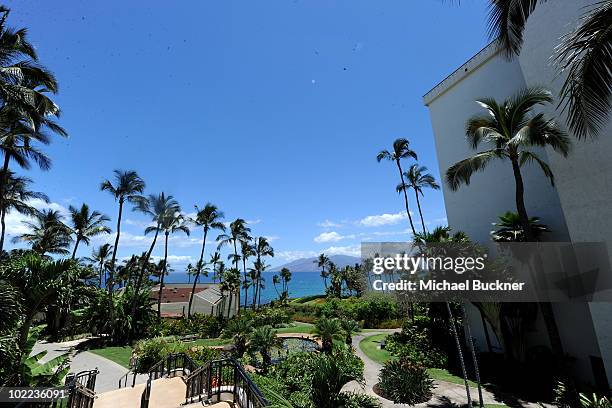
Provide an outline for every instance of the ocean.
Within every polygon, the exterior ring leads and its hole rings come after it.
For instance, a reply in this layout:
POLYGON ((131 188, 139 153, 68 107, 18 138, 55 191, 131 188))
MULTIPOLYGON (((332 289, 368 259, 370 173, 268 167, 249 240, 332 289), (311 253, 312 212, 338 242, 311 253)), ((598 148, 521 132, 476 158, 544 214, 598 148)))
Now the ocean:
MULTIPOLYGON (((321 294, 325 294, 325 286, 319 272, 292 272, 292 277, 288 284, 289 288, 289 296, 292 298, 321 294)), ((264 272, 263 275, 265 287, 262 292, 261 297, 261 303, 267 303, 272 300, 279 299, 271 279, 275 272, 264 272)), ((193 280, 189 281, 188 276, 185 272, 172 271, 164 280, 169 283, 184 283, 193 282, 193 280)), ((212 283, 212 276, 208 277, 201 277, 199 283, 212 283)), ((252 292, 249 287, 249 304, 252 298, 252 292)), ((280 293, 280 285, 277 286, 280 293)))

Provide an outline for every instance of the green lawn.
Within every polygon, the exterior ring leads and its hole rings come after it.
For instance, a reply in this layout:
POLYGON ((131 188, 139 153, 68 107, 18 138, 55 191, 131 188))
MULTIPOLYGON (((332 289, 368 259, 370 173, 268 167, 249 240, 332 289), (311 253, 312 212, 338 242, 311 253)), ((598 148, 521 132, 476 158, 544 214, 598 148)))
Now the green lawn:
POLYGON ((282 328, 274 329, 277 333, 281 334, 286 333, 299 333, 310 334, 312 331, 314 326, 310 323, 298 322, 293 322, 290 326, 282 328))
POLYGON ((99 349, 93 349, 87 350, 102 357, 106 358, 119 364, 129 369, 129 363, 132 351, 132 347, 128 346, 115 346, 113 347, 107 347, 99 349))
MULTIPOLYGON (((360 349, 372 360, 380 364, 384 364, 386 362, 394 358, 388 351, 379 349, 380 344, 389 334, 379 334, 377 335, 369 336, 362 339, 359 345, 360 349)), ((428 371, 429 375, 434 379, 462 385, 465 383, 462 378, 452 374, 445 369, 429 368, 428 371)), ((477 387, 476 383, 469 381, 470 386, 477 387)))

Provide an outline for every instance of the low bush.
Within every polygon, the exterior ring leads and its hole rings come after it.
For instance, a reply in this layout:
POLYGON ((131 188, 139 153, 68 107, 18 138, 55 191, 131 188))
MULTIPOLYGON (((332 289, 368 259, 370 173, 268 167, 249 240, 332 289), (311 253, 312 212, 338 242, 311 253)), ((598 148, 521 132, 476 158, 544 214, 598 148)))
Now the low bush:
POLYGON ((135 348, 135 352, 137 356, 137 363, 135 369, 137 373, 144 373, 148 372, 150 368, 163 358, 170 354, 179 353, 185 353, 197 364, 202 365, 210 361, 219 357, 219 351, 205 346, 196 346, 187 344, 173 337, 158 337, 153 339, 142 340, 138 342, 135 348))
POLYGON ((190 318, 170 319, 164 319, 160 322, 150 326, 149 331, 149 336, 177 336, 196 335, 202 338, 213 338, 218 337, 221 331, 223 323, 219 317, 200 314, 193 314, 190 318))
POLYGON ((381 408, 382 406, 378 398, 363 393, 353 392, 342 392, 338 397, 339 403, 342 408, 381 408))
POLYGON ((379 382, 376 387, 378 392, 385 398, 392 400, 395 403, 401 403, 413 405, 427 401, 432 397, 433 381, 429 376, 425 367, 421 364, 413 361, 408 358, 404 357, 397 360, 391 360, 386 363, 379 373, 379 382))
POLYGON ((406 321, 403 326, 401 332, 392 334, 387 337, 385 349, 390 353, 396 356, 405 357, 413 361, 420 363, 429 368, 446 368, 448 363, 448 358, 444 353, 432 345, 430 334, 430 319, 426 316, 417 316, 411 321, 406 321))

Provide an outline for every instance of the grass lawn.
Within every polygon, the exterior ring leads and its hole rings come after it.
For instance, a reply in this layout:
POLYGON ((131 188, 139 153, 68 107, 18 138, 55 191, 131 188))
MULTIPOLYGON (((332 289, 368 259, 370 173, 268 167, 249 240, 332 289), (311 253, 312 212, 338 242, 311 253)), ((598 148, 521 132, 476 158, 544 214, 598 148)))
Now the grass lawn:
MULTIPOLYGON (((384 340, 389 334, 379 334, 377 335, 369 336, 362 339, 359 345, 360 349, 372 360, 380 364, 382 364, 394 358, 388 351, 379 349, 380 342, 384 340)), ((462 378, 452 374, 445 369, 429 368, 428 371, 429 375, 434 379, 462 385, 465 383, 462 378)), ((469 385, 472 387, 477 387, 476 382, 468 381, 469 385)))
POLYGON ((282 328, 274 329, 277 333, 299 333, 310 334, 312 331, 314 326, 310 323, 298 322, 293 322, 290 326, 282 328))
POLYGON ((93 349, 87 350, 102 357, 106 358, 119 364, 129 369, 129 363, 132 351, 132 347, 128 346, 114 346, 98 349, 93 349))

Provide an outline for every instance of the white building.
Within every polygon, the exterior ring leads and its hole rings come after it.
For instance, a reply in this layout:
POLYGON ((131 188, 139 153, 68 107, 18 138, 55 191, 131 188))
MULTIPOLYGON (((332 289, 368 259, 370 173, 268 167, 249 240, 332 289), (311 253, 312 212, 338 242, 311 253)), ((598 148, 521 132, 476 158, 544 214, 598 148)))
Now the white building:
MULTIPOLYGON (((238 298, 234 293, 230 311, 229 297, 228 293, 221 294, 220 285, 216 284, 197 284, 192 304, 191 314, 202 314, 214 316, 221 314, 227 317, 229 312, 230 317, 238 313, 238 298)), ((187 314, 189 301, 191 296, 192 284, 171 284, 165 283, 161 303, 161 314, 165 317, 179 317, 187 314)), ((153 308, 157 311, 157 301, 159 294, 159 285, 155 285, 151 290, 150 296, 153 308)))
MULTIPOLYGON (((445 79, 424 96, 424 102, 430 112, 440 172, 443 176, 452 164, 474 153, 466 141, 464 129, 467 118, 484 110, 474 102, 479 97, 492 97, 501 101, 525 86, 545 86, 558 96, 563 81, 550 59, 561 36, 574 29, 585 6, 593 4, 596 0, 558 0, 540 3, 528 21, 525 33, 525 41, 520 57, 510 61, 505 58, 490 44, 445 79)), ((523 168, 526 204, 529 213, 540 217, 553 231, 547 238, 554 241, 592 242, 605 241, 612 255, 612 127, 609 123, 596 141, 574 141, 574 148, 567 159, 549 150, 542 152, 555 174, 556 188, 552 187, 539 168, 527 166, 523 168)), ((576 357, 576 375, 586 382, 603 385, 603 380, 612 385, 612 305, 599 303, 583 304, 554 304, 554 310, 565 352, 576 357)), ((465 231, 474 241, 489 242, 491 229, 498 216, 508 210, 516 211, 514 197, 514 181, 511 168, 507 163, 495 163, 485 172, 474 175, 469 186, 463 186, 455 193, 444 184, 443 190, 449 225, 455 230, 465 231)), ((529 334, 530 344, 547 344, 548 340, 540 320, 537 330, 529 334)), ((481 318, 473 316, 470 320, 481 349, 485 349, 481 318)), ((564 124, 566 117, 552 106, 546 113, 564 124)))

